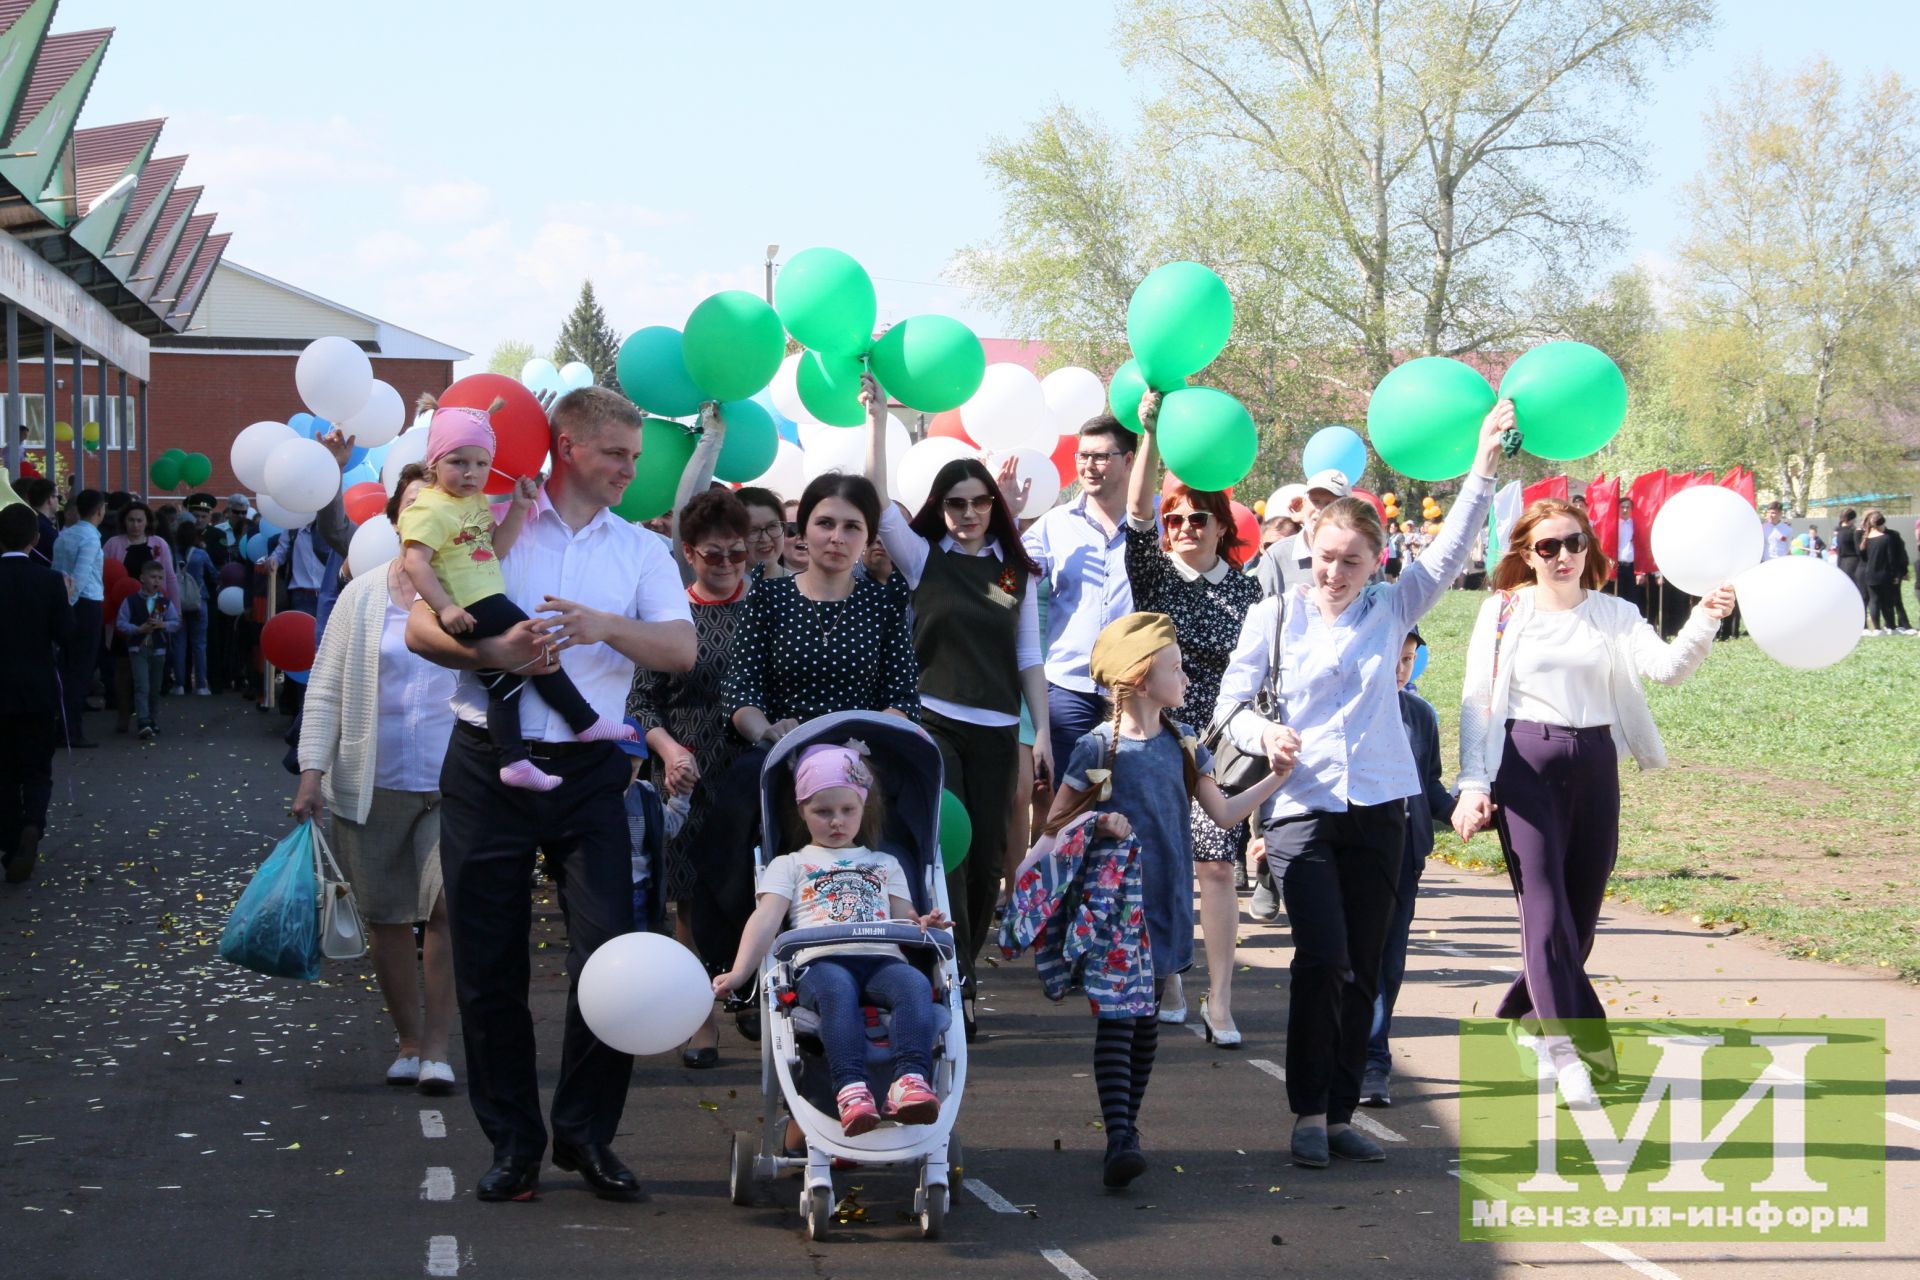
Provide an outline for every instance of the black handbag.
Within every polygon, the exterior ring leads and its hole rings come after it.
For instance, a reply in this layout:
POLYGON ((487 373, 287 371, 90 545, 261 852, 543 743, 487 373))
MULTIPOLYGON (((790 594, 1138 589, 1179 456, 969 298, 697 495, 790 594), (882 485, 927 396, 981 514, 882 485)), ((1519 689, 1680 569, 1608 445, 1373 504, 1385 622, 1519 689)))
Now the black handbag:
POLYGON ((1243 710, 1250 709, 1264 718, 1277 723, 1284 722, 1284 704, 1279 692, 1282 629, 1287 594, 1284 589, 1276 595, 1276 614, 1272 639, 1270 643, 1268 671, 1252 699, 1240 702, 1210 727, 1204 741, 1213 759, 1213 777, 1222 792, 1232 796, 1262 781, 1271 772, 1266 754, 1245 752, 1226 733, 1227 724, 1243 710))

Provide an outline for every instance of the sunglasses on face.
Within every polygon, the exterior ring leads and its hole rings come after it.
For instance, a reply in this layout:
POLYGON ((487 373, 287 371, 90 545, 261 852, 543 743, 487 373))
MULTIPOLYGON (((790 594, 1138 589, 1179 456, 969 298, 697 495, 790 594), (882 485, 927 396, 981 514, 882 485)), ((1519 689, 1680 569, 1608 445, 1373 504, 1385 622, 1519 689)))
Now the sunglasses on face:
POLYGON ((793 521, 789 521, 784 524, 784 532, 786 537, 791 538, 799 537, 800 527, 798 523, 793 521))
POLYGON ((971 498, 952 496, 946 497, 943 502, 945 513, 958 517, 970 511, 977 514, 983 514, 991 510, 993 503, 991 495, 977 495, 971 498))
POLYGON ((722 549, 704 547, 696 549, 695 554, 707 565, 717 567, 726 564, 740 565, 747 559, 747 551, 743 548, 722 549))
POLYGON ((1188 513, 1172 513, 1162 516, 1162 522, 1169 532, 1178 531, 1184 526, 1197 533, 1205 529, 1213 518, 1212 513, 1204 511, 1195 511, 1188 513))
POLYGON ((777 522, 752 526, 748 530, 749 538, 753 540, 771 540, 781 533, 783 525, 777 522))
POLYGON ((1532 550, 1535 555, 1544 560, 1551 560, 1557 558, 1563 549, 1574 555, 1579 555, 1587 549, 1588 537, 1583 533, 1576 532, 1563 538, 1550 538, 1542 539, 1532 544, 1532 550))

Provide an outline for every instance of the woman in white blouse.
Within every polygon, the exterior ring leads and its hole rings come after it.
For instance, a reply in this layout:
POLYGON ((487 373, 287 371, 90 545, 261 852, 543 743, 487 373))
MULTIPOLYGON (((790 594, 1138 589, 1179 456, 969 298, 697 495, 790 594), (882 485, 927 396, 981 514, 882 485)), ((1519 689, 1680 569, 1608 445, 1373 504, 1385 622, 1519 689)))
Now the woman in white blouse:
POLYGON ((1457 576, 1490 505, 1502 433, 1514 425, 1513 405, 1503 401, 1483 421, 1474 463, 1435 542, 1391 583, 1369 584, 1387 539, 1376 509, 1363 499, 1339 498, 1318 512, 1307 527, 1311 580, 1262 601, 1248 612, 1222 684, 1214 718, 1239 749, 1274 756, 1288 734, 1298 733, 1298 762, 1275 797, 1263 833, 1268 864, 1282 891, 1293 936, 1285 1083, 1295 1122, 1291 1156, 1298 1165, 1324 1168, 1332 1156, 1369 1162, 1385 1159, 1381 1146, 1350 1125, 1359 1096, 1385 944, 1396 906, 1405 839, 1406 799, 1422 789, 1401 717, 1396 672, 1404 639, 1457 576), (1271 681, 1278 694, 1271 720, 1252 710, 1257 695, 1271 681))
MULTIPOLYGON (((302 771, 292 810, 298 819, 329 814, 331 839, 353 884, 358 907, 368 927, 375 973, 399 1039, 398 1056, 386 1074, 387 1083, 443 1095, 455 1084, 447 1049, 456 1001, 439 855, 439 774, 452 727, 451 701, 457 674, 409 651, 403 636, 415 593, 396 560, 354 580, 342 590, 323 635, 307 687, 298 753, 302 771), (415 962, 414 924, 425 924, 420 965, 415 962)), ((390 522, 413 503, 426 479, 423 468, 408 466, 386 511, 390 522)))
POLYGON ((1731 586, 1721 586, 1703 600, 1671 643, 1663 642, 1631 602, 1600 592, 1612 569, 1583 512, 1564 501, 1534 502, 1517 521, 1491 580, 1498 592, 1483 605, 1470 643, 1462 698, 1460 796, 1453 822, 1463 841, 1490 825, 1496 827, 1519 906, 1524 967, 1497 1009, 1501 1018, 1535 1020, 1539 1037, 1513 1030, 1549 1064, 1569 1105, 1593 1103, 1593 1078, 1610 1079, 1615 1067, 1603 1007, 1584 970, 1606 885, 1617 855, 1620 799, 1617 762, 1623 749, 1644 769, 1663 768, 1666 758, 1640 685, 1643 678, 1676 685, 1696 669, 1735 602, 1731 586))

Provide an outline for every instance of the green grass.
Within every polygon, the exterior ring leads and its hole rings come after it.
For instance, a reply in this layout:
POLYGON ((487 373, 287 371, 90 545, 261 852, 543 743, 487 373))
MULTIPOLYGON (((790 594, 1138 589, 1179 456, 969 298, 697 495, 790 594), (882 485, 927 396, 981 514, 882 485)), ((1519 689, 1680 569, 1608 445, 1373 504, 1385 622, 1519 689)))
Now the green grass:
MULTIPOLYGON (((1864 638, 1849 659, 1826 671, 1798 672, 1773 663, 1749 639, 1719 643, 1693 678, 1679 687, 1648 685, 1649 702, 1667 748, 1669 769, 1643 774, 1623 760, 1622 849, 1609 895, 1657 913, 1685 915, 1704 927, 1735 926, 1802 957, 1897 971, 1907 981, 1920 981, 1920 762, 1912 745, 1920 716, 1920 638, 1864 638)), ((1468 637, 1482 596, 1452 591, 1420 625, 1433 653, 1420 687, 1440 713, 1445 774, 1450 780, 1457 762, 1458 698, 1468 637)), ((1435 854, 1466 867, 1501 869, 1498 843, 1484 835, 1463 849, 1456 838, 1442 833, 1435 854)))

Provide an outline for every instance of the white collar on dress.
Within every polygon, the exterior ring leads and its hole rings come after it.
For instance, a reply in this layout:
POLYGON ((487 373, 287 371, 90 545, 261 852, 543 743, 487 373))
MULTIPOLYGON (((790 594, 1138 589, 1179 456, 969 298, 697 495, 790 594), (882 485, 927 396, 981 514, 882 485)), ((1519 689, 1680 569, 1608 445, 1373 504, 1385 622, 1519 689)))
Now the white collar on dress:
POLYGON ((1225 556, 1217 556, 1214 566, 1205 573, 1195 570, 1179 557, 1168 553, 1168 559, 1177 573, 1188 583, 1204 579, 1208 584, 1219 584, 1231 571, 1231 567, 1225 556))
POLYGON ((966 552, 950 534, 942 537, 939 546, 944 551, 971 556, 992 556, 1004 560, 998 542, 992 539, 983 540, 980 550, 973 552, 966 552))

